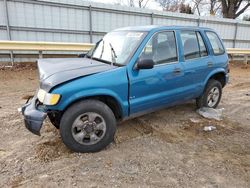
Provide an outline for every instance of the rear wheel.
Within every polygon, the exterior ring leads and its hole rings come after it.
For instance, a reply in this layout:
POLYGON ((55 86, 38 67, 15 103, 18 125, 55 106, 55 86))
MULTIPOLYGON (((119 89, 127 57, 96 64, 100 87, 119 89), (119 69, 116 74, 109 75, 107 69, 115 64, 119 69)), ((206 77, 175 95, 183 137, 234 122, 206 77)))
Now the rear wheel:
POLYGON ((196 99, 196 103, 198 108, 205 107, 216 108, 218 105, 220 101, 222 94, 222 86, 220 82, 216 80, 212 79, 210 80, 209 80, 207 85, 203 93, 200 97, 196 99))
POLYGON ((114 115, 110 108, 105 104, 100 101, 96 100, 85 100, 87 101, 82 101, 71 106, 67 110, 62 117, 60 125, 60 131, 62 139, 65 145, 72 150, 78 152, 95 152, 99 151, 104 148, 113 141, 116 128, 116 120, 114 115))

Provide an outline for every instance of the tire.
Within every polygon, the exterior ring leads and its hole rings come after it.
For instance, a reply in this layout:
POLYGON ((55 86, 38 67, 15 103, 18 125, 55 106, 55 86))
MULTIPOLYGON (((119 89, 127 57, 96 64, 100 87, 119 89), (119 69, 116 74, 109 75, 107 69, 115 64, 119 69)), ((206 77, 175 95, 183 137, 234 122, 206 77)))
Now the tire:
POLYGON ((61 115, 53 112, 50 112, 49 114, 48 112, 48 116, 51 123, 58 129, 60 128, 60 125, 61 115))
POLYGON ((205 89, 202 95, 196 99, 196 104, 198 108, 205 107, 216 108, 218 105, 221 99, 222 93, 222 86, 220 82, 216 80, 212 79, 210 79, 207 84, 205 89), (218 95, 219 96, 215 97, 216 95, 211 93, 217 93, 218 91, 218 95), (212 99, 213 97, 211 96, 214 96, 216 100, 213 101, 212 99), (213 102, 210 101, 212 100, 213 102))
POLYGON ((67 109, 63 115, 61 120, 60 127, 60 132, 62 139, 63 143, 70 149, 74 151, 83 153, 88 152, 97 152, 103 149, 113 141, 116 130, 116 120, 114 115, 111 109, 107 105, 100 101, 96 100, 85 100, 74 104, 67 109))

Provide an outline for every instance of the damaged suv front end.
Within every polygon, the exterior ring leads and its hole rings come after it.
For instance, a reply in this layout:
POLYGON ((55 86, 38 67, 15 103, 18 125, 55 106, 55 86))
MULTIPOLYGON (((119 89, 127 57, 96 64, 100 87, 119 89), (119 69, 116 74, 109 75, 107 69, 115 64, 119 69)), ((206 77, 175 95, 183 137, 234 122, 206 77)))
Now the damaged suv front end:
POLYGON ((47 116, 47 110, 46 106, 51 106, 56 105, 59 101, 61 96, 62 95, 58 94, 49 93, 42 89, 39 89, 36 93, 34 97, 29 99, 25 105, 21 108, 22 113, 24 117, 24 120, 26 128, 33 133, 37 135, 40 135, 40 130, 42 126, 43 122, 47 116))
POLYGON ((31 98, 21 107, 21 111, 23 115, 26 128, 33 133, 40 136, 40 131, 47 114, 52 121, 53 116, 57 111, 53 109, 51 112, 50 108, 51 108, 58 104, 62 96, 62 93, 53 93, 53 89, 63 83, 82 77, 90 75, 108 70, 113 69, 118 66, 111 66, 107 64, 88 58, 70 58, 58 59, 44 59, 38 60, 38 66, 40 81, 39 88, 36 92, 33 98, 31 98))

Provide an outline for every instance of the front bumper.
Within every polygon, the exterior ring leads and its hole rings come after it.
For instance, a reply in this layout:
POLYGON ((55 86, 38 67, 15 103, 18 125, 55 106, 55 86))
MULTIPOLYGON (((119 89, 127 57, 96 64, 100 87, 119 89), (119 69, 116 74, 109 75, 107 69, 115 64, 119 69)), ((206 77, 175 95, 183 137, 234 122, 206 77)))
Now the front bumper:
POLYGON ((38 109, 36 104, 37 100, 37 98, 36 96, 31 99, 27 101, 27 103, 23 106, 21 108, 22 113, 24 117, 24 122, 27 129, 33 133, 40 136, 40 130, 42 126, 43 122, 45 119, 47 115, 47 113, 43 112, 44 111, 38 109))

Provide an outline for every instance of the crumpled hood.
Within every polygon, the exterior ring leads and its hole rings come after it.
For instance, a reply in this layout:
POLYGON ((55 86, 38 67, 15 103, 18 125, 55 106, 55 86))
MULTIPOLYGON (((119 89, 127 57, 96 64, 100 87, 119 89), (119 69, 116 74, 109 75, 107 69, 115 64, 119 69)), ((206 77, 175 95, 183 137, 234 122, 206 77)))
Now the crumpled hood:
POLYGON ((110 64, 106 64, 92 59, 86 58, 51 58, 47 59, 39 59, 38 62, 38 67, 40 79, 40 88, 44 89, 44 90, 48 91, 53 87, 64 82, 80 77, 84 76, 117 68, 117 66, 111 66, 110 64))

